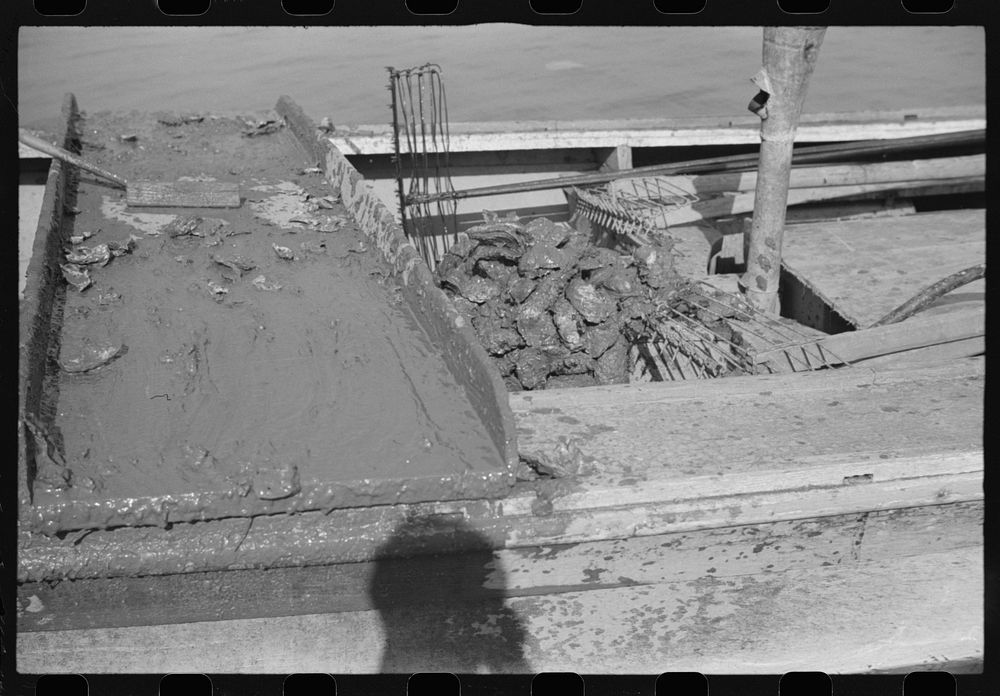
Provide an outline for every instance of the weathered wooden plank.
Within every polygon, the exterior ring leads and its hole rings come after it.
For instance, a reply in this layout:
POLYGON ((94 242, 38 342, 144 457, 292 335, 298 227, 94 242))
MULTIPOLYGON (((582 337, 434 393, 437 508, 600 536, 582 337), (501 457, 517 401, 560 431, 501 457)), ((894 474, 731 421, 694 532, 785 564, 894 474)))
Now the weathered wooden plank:
POLYGON ((65 576, 88 577, 138 574, 151 558, 165 572, 366 561, 413 516, 435 520, 440 531, 412 539, 413 550, 458 552, 465 541, 454 529, 470 528, 496 548, 611 539, 982 498, 983 361, 978 359, 903 371, 845 370, 699 381, 544 391, 511 395, 522 451, 551 452, 565 438, 581 450, 586 471, 568 479, 519 484, 505 500, 463 501, 338 510, 322 513, 257 518, 251 526, 242 520, 153 528, 97 531, 79 540, 60 541, 35 535, 22 539, 18 577, 23 581, 65 576), (781 428, 760 427, 760 418, 781 428))
POLYGON ((893 354, 881 356, 853 363, 857 367, 901 369, 932 364, 938 364, 966 357, 985 354, 986 347, 984 336, 972 338, 940 344, 893 354))
MULTIPOLYGON (((896 218, 801 224, 788 229, 783 245, 783 263, 790 272, 856 327, 866 327, 911 297, 927 285, 954 272, 985 261, 986 233, 984 210, 957 210, 924 213, 896 218)), ((959 293, 983 293, 983 286, 977 283, 962 288, 959 293)))
POLYGON ((136 181, 129 181, 126 191, 126 205, 133 207, 175 207, 198 208, 239 208, 241 203, 238 183, 210 181, 186 181, 166 182, 136 181))
MULTIPOLYGON (((931 346, 958 342, 975 338, 983 338, 985 334, 985 305, 957 308, 952 311, 924 316, 918 315, 902 322, 822 337, 811 341, 760 352, 753 357, 757 364, 767 364, 780 371, 800 371, 804 369, 801 357, 807 356, 816 360, 809 360, 813 365, 852 363, 870 358, 931 346)), ((982 352, 980 343, 963 344, 974 351, 963 356, 970 356, 982 352)))
MULTIPOLYGON (((788 189, 787 205, 792 206, 816 202, 850 198, 864 195, 905 190, 908 195, 919 195, 921 188, 937 188, 955 185, 962 186, 976 184, 983 186, 983 175, 968 177, 944 178, 892 182, 801 187, 788 189)), ((754 209, 754 191, 742 191, 731 195, 717 196, 698 201, 689 206, 663 213, 660 219, 668 226, 686 224, 696 221, 746 213, 754 209)))
MULTIPOLYGON (((868 184, 914 182, 930 180, 985 176, 986 168, 985 155, 968 155, 970 156, 929 158, 903 161, 794 167, 790 172, 789 188, 809 188, 868 184)), ((714 174, 684 175, 662 177, 667 183, 689 193, 702 195, 712 193, 753 191, 757 183, 757 171, 714 174)), ((612 188, 620 188, 628 182, 615 182, 612 188)))
MULTIPOLYGON (((454 122, 449 129, 462 133, 493 133, 500 132, 588 130, 611 130, 627 128, 641 129, 698 127, 711 128, 759 125, 759 118, 748 113, 735 116, 695 116, 617 119, 541 120, 526 120, 454 122)), ((922 121, 926 124, 952 120, 983 119, 986 113, 984 105, 969 104, 909 109, 803 113, 800 118, 800 124, 816 125, 823 124, 876 124, 922 121)), ((336 125, 334 134, 357 135, 377 135, 391 133, 391 125, 385 123, 356 125, 336 125)))
MULTIPOLYGON (((635 147, 759 144, 760 121, 754 116, 719 118, 653 119, 549 122, 539 121, 468 123, 455 123, 450 125, 450 148, 451 152, 532 149, 617 147, 622 144, 635 147)), ((904 111, 802 115, 796 135, 796 142, 830 142, 894 138, 955 132, 985 128, 986 119, 982 107, 956 107, 943 110, 904 111)), ((393 152, 391 127, 379 124, 336 130, 329 139, 346 154, 388 154, 393 152)))
POLYGON ((67 581, 58 584, 28 583, 18 588, 18 625, 22 632, 164 624, 368 610, 376 607, 370 592, 374 574, 387 568, 413 591, 400 603, 418 603, 437 586, 459 583, 450 594, 456 604, 474 602, 491 593, 509 598, 681 581, 706 577, 718 578, 851 564, 862 561, 931 554, 982 544, 982 501, 669 534, 621 540, 467 553, 325 566, 186 574, 170 576, 67 581))
POLYGON ((608 148, 600 148, 596 150, 597 159, 602 171, 608 170, 612 171, 628 169, 632 169, 632 148, 628 145, 617 145, 619 146, 608 148))
POLYGON ((50 155, 28 146, 20 142, 18 144, 18 152, 19 160, 43 160, 51 159, 50 155))
POLYGON ((981 657, 983 648, 982 547, 971 546, 938 553, 870 560, 859 558, 828 566, 722 577, 709 576, 645 585, 619 578, 619 587, 512 598, 484 592, 478 602, 456 603, 449 599, 451 584, 430 596, 416 597, 406 584, 386 579, 377 610, 158 626, 19 633, 17 660, 23 672, 192 672, 330 671, 331 659, 339 672, 415 671, 496 672, 576 671, 583 673, 658 673, 665 664, 678 671, 769 673, 806 669, 830 672, 861 672, 935 660, 981 657))
MULTIPOLYGON (((395 548, 400 553, 459 553, 474 543, 487 543, 493 548, 510 548, 626 538, 869 511, 982 499, 982 454, 973 452, 961 456, 924 460, 923 472, 935 466, 941 473, 881 481, 878 468, 848 463, 837 472, 839 484, 797 486, 781 490, 641 503, 614 497, 615 490, 607 490, 608 506, 591 509, 575 508, 580 496, 560 507, 542 491, 491 505, 485 502, 443 503, 424 506, 391 506, 335 511, 325 518, 321 513, 255 518, 252 524, 238 519, 175 526, 170 530, 124 527, 65 540, 22 537, 18 580, 26 581, 248 569, 259 567, 284 567, 367 561, 380 553, 389 540, 405 536, 406 544, 395 548), (411 530, 413 519, 426 526, 428 530, 411 530)), ((773 480, 757 478, 761 485, 773 484, 773 480)))

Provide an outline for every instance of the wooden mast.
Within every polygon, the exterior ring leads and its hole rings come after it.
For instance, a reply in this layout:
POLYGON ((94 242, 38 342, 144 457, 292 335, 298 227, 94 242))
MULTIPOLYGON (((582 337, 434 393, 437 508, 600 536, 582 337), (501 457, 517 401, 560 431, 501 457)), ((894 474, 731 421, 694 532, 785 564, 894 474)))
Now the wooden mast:
POLYGON ((814 68, 826 29, 813 27, 765 27, 763 33, 763 69, 751 80, 761 89, 749 106, 762 118, 760 155, 746 272, 740 284, 749 302, 758 310, 779 313, 778 287, 781 263, 781 249, 786 210, 792 154, 795 133, 810 76, 814 68))

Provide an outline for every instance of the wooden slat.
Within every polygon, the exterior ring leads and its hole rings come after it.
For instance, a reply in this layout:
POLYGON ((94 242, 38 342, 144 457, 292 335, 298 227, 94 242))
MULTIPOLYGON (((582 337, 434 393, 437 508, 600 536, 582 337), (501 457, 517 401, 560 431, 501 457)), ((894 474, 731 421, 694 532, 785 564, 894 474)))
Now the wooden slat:
POLYGON ((496 549, 633 537, 930 504, 982 499, 983 360, 978 359, 903 371, 851 369, 799 374, 546 391, 511 394, 521 451, 551 452, 565 437, 582 450, 587 473, 567 479, 521 485, 500 501, 463 501, 377 507, 258 518, 249 526, 244 519, 176 526, 169 530, 149 528, 95 531, 76 543, 35 536, 21 540, 19 575, 25 581, 71 573, 78 577, 140 573, 150 559, 171 572, 366 561, 413 515, 436 520, 440 532, 413 539, 413 550, 458 552, 468 540, 453 530, 469 528, 496 549))
POLYGON ((982 545, 982 501, 716 529, 611 541, 523 548, 326 566, 186 574, 172 576, 81 580, 56 584, 28 583, 18 587, 18 626, 21 631, 43 631, 121 626, 136 626, 367 610, 377 608, 371 590, 374 574, 390 569, 400 583, 412 588, 411 594, 398 600, 401 605, 419 603, 441 586, 452 586, 451 597, 456 604, 476 603, 489 594, 512 598, 691 580, 704 577, 720 578, 842 565, 871 560, 923 555, 982 545))
MULTIPOLYGON (((827 336, 805 343, 759 352, 754 357, 756 364, 769 364, 778 370, 800 371, 804 368, 801 359, 804 355, 816 358, 814 365, 852 363, 870 358, 937 345, 964 341, 968 339, 981 338, 985 336, 985 306, 981 304, 944 313, 913 317, 899 323, 827 336)), ((965 347, 974 351, 961 356, 966 357, 982 352, 982 345, 977 343, 962 343, 965 347)))
MULTIPOLYGON (((913 182, 928 180, 985 176, 986 168, 985 155, 971 155, 959 157, 944 157, 892 162, 882 162, 858 164, 838 164, 796 167, 791 170, 789 185, 792 189, 887 183, 913 182)), ((714 193, 754 191, 757 184, 757 171, 714 174, 686 175, 661 177, 664 181, 688 193, 701 195, 714 193)), ((627 181, 615 183, 614 188, 626 188, 627 181)))
POLYGON ((197 181, 155 182, 143 181, 129 181, 126 196, 127 205, 133 207, 174 207, 197 208, 239 208, 241 203, 238 184, 227 182, 197 181))
POLYGON ((970 356, 985 354, 985 336, 972 338, 940 344, 893 354, 880 356, 866 360, 855 362, 856 367, 901 369, 931 364, 938 364, 970 356))
MULTIPOLYGON (((967 177, 945 178, 891 182, 792 188, 788 190, 787 202, 789 206, 897 191, 906 191, 907 195, 918 195, 923 188, 934 189, 952 186, 962 187, 977 186, 981 189, 985 187, 983 175, 967 177)), ((755 192, 751 190, 730 195, 718 196, 697 201, 691 205, 664 213, 659 218, 657 222, 671 226, 750 212, 754 209, 755 192)))
MULTIPOLYGON (((722 577, 707 576, 641 585, 622 575, 616 587, 512 598, 483 593, 477 602, 452 602, 440 588, 422 603, 407 586, 393 583, 379 610, 160 626, 19 633, 17 660, 22 672, 323 672, 335 663, 337 672, 422 671, 474 672, 483 667, 502 672, 574 671, 582 673, 658 673, 665 663, 680 671, 771 673, 806 669, 830 672, 858 672, 933 661, 981 657, 983 648, 982 547, 971 546, 938 553, 873 559, 852 556, 838 564, 722 577)), ((652 564, 671 564, 672 557, 667 547, 652 564)), ((593 566, 590 578, 605 575, 593 566)))
MULTIPOLYGON (((755 115, 720 118, 648 119, 573 121, 530 121, 467 123, 453 123, 450 127, 450 148, 452 152, 569 148, 599 148, 626 145, 631 147, 708 146, 743 144, 759 145, 760 121, 755 115)), ((796 135, 796 142, 830 142, 907 137, 985 128, 986 121, 983 107, 954 107, 942 109, 802 115, 796 135)), ((393 152, 391 127, 380 124, 338 129, 329 139, 346 154, 388 154, 393 152)))

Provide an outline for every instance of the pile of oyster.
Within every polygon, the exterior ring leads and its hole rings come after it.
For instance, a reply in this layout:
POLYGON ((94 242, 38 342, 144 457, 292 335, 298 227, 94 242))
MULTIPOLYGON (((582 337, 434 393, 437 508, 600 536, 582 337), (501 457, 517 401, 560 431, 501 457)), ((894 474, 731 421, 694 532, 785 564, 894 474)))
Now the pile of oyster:
POLYGON ((661 314, 664 307, 676 302, 683 280, 675 273, 669 240, 661 240, 624 253, 590 244, 589 235, 566 223, 537 218, 525 223, 495 220, 461 233, 436 268, 438 282, 460 312, 470 322, 483 346, 493 359, 510 390, 584 386, 629 382, 629 351, 632 340, 649 333, 652 318, 661 314))

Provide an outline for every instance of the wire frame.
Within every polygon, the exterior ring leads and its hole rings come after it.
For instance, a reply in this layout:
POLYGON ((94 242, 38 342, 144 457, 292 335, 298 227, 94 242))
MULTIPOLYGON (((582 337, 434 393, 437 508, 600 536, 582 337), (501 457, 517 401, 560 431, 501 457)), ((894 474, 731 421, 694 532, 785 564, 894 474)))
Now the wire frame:
POLYGON ((698 200, 698 196, 685 190, 665 177, 633 177, 594 187, 574 188, 577 199, 577 209, 594 222, 620 234, 641 239, 667 227, 667 214, 690 205, 698 200))
POLYGON ((696 310, 693 317, 672 307, 663 307, 664 313, 655 333, 645 340, 635 342, 630 353, 632 381, 666 381, 713 378, 729 375, 812 371, 850 363, 815 342, 816 336, 808 334, 794 325, 754 309, 739 296, 722 291, 701 281, 693 281, 683 289, 683 301, 696 310), (721 320, 742 337, 738 341, 711 330, 709 323, 721 320), (756 357, 764 352, 774 352, 778 359, 760 363, 756 357))
POLYGON ((392 98, 394 154, 401 217, 406 234, 432 269, 455 240, 457 233, 457 203, 452 200, 440 200, 433 204, 406 204, 409 197, 454 191, 450 175, 450 137, 447 101, 440 65, 428 64, 406 69, 387 68, 390 77, 389 88, 392 98))

